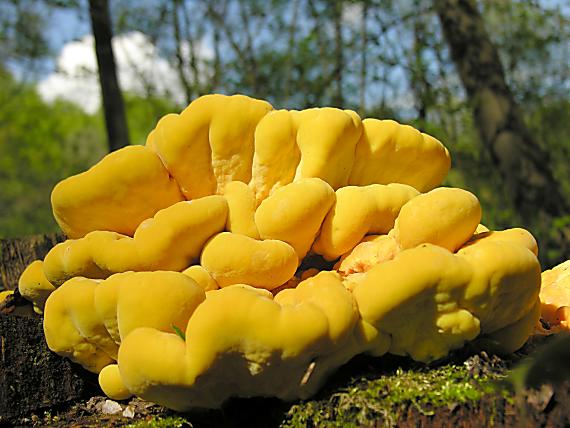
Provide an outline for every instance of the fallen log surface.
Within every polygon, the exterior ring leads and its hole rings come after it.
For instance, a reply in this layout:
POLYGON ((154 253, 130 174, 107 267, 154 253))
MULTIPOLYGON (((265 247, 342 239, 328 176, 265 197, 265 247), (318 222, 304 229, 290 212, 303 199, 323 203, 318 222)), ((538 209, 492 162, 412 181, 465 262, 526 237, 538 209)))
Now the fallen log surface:
POLYGON ((36 235, 20 238, 4 239, 0 240, 0 289, 12 290, 17 287, 19 277, 25 268, 33 261, 39 259, 43 259, 49 250, 58 243, 63 241, 66 237, 61 233, 53 233, 42 235, 36 235))
POLYGON ((95 376, 88 373, 78 366, 50 351, 45 342, 41 318, 0 314, 0 425, 16 417, 76 400, 92 393, 97 389, 95 376))

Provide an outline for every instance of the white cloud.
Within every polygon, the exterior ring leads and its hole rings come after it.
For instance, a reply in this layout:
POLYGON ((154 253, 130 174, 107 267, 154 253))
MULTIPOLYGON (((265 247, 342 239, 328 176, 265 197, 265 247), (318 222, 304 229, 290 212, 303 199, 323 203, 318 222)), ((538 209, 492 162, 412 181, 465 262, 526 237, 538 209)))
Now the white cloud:
POLYGON ((341 17, 343 24, 347 25, 354 28, 361 25, 362 21, 363 8, 361 3, 349 3, 347 4, 343 4, 342 13, 342 17, 341 17))
MULTIPOLYGON (((150 94, 167 97, 182 105, 184 101, 182 86, 176 70, 160 53, 157 47, 153 45, 145 34, 138 32, 131 32, 114 37, 113 46, 118 72, 119 83, 122 90, 132 92, 143 96, 150 94)), ((38 83, 38 91, 43 99, 49 102, 59 99, 67 100, 79 106, 87 112, 92 113, 96 112, 101 103, 93 36, 87 35, 77 41, 70 42, 64 45, 57 60, 57 70, 38 83)), ((200 43, 197 47, 197 55, 203 59, 211 58, 212 52, 200 43)), ((187 47, 183 45, 183 51, 188 51, 187 47)))

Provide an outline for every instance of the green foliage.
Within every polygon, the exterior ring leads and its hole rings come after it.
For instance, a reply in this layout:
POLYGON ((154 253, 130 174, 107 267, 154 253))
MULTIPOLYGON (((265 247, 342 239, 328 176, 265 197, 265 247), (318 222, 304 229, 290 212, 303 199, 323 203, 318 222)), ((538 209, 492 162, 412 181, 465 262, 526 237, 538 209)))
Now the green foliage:
MULTIPOLYGON (((0 87, 0 237, 15 237, 56 231, 57 227, 52 215, 49 197, 53 187, 58 181, 87 169, 105 155, 107 150, 102 114, 88 115, 75 105, 61 101, 48 105, 38 95, 33 85, 15 81, 8 72, 0 70, 0 77, 3 83, 0 87)), ((132 142, 143 145, 147 135, 160 117, 168 112, 178 110, 172 103, 158 98, 146 99, 127 94, 126 103, 132 142)))
POLYGON ((145 144, 148 133, 153 129, 160 118, 164 115, 168 113, 178 112, 179 108, 173 102, 157 97, 150 96, 148 97, 142 97, 132 94, 126 93, 124 95, 125 107, 128 120, 128 126, 131 144, 140 145, 145 144))
POLYGON ((99 118, 86 115, 77 107, 65 102, 58 102, 49 106, 41 100, 32 86, 14 80, 7 72, 3 71, 0 77, 4 83, 0 86, 0 237, 13 237, 56 230, 49 203, 49 195, 54 184, 63 178, 87 168, 102 156, 104 152, 102 125, 99 118))

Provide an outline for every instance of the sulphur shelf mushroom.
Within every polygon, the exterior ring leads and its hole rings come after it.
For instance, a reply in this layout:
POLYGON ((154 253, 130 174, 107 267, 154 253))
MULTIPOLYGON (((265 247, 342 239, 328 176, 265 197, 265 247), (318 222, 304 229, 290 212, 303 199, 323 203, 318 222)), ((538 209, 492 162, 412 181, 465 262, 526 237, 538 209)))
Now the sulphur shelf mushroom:
POLYGON ((542 320, 546 323, 549 330, 554 332, 561 331, 570 331, 570 260, 556 266, 552 269, 543 272, 540 293, 540 297, 542 304, 542 320))
POLYGON ((390 120, 361 119, 354 111, 320 107, 301 111, 275 110, 267 102, 242 96, 207 95, 196 100, 181 113, 164 116, 148 136, 146 146, 127 147, 108 155, 90 170, 64 180, 55 187, 51 197, 55 219, 70 239, 55 246, 42 261, 32 262, 19 281, 20 292, 44 312, 44 331, 49 348, 98 374, 101 387, 110 398, 121 399, 136 395, 177 410, 218 407, 229 397, 272 396, 287 400, 312 396, 332 372, 358 354, 382 355, 390 353, 429 363, 479 337, 506 353, 520 348, 538 323, 541 306, 539 298, 540 276, 536 240, 523 228, 492 232, 480 224, 482 212, 478 199, 467 190, 439 187, 451 166, 449 152, 436 138, 390 120))

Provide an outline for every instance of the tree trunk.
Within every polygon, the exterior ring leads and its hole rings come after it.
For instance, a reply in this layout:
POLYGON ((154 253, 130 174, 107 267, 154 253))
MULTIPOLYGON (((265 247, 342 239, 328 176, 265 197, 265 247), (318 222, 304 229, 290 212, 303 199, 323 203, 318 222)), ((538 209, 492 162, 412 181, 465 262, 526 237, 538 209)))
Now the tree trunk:
POLYGON ((11 426, 12 419, 32 413, 41 413, 42 408, 48 410, 90 395, 100 394, 96 376, 85 371, 79 366, 51 352, 46 345, 41 317, 24 317, 0 314, 0 426, 11 426))
POLYGON ((366 94, 367 72, 367 60, 368 38, 368 32, 367 27, 369 0, 364 0, 362 3, 361 28, 360 29, 361 42, 360 63, 360 71, 359 94, 359 114, 364 116, 366 111, 366 94))
POLYGON ((549 217, 564 215, 568 210, 558 184, 549 169, 549 154, 539 145, 533 139, 524 123, 522 115, 507 84, 497 50, 486 31, 475 0, 434 0, 434 5, 450 48, 452 57, 473 108, 475 123, 479 130, 483 143, 504 180, 506 188, 522 218, 526 220, 536 219, 537 213, 545 214, 549 217))
POLYGON ((192 87, 186 76, 186 62, 183 54, 181 29, 180 28, 179 15, 178 10, 181 4, 181 0, 173 0, 172 5, 172 18, 174 33, 174 37, 176 48, 176 68, 179 79, 183 87, 185 94, 185 101, 188 106, 192 99, 192 87))
POLYGON ((48 251, 54 246, 65 239, 64 235, 60 233, 54 233, 43 235, 35 235, 22 238, 4 239, 0 240, 0 289, 13 290, 17 287, 19 278, 21 274, 28 265, 35 260, 44 258, 48 251))
POLYGON ((332 101, 333 106, 342 108, 344 103, 343 88, 343 80, 344 58, 343 47, 344 45, 342 33, 342 17, 343 5, 342 0, 335 0, 333 7, 334 39, 334 65, 332 78, 335 83, 335 88, 332 101))
MULTIPOLYGON (((413 34, 414 38, 413 47, 413 56, 409 67, 410 71, 411 86, 415 96, 416 108, 418 115, 417 117, 421 127, 425 126, 428 114, 428 110, 433 104, 432 88, 428 76, 428 68, 424 58, 424 53, 428 45, 426 24, 424 16, 418 14, 413 21, 413 34)), ((422 0, 415 0, 414 5, 416 10, 420 10, 422 4, 422 0)))
POLYGON ((113 151, 125 146, 129 145, 129 138, 124 104, 117 77, 115 61, 111 42, 112 38, 112 28, 108 0, 89 0, 89 9, 93 33, 95 41, 95 47, 98 66, 99 79, 101 87, 104 113, 108 139, 109 150, 113 151))
POLYGON ((299 0, 293 0, 291 7, 292 13, 290 24, 288 30, 289 34, 286 60, 285 67, 285 78, 283 102, 287 105, 290 101, 292 90, 292 83, 293 65, 294 61, 293 58, 295 54, 296 44, 297 25, 299 8, 299 0))

